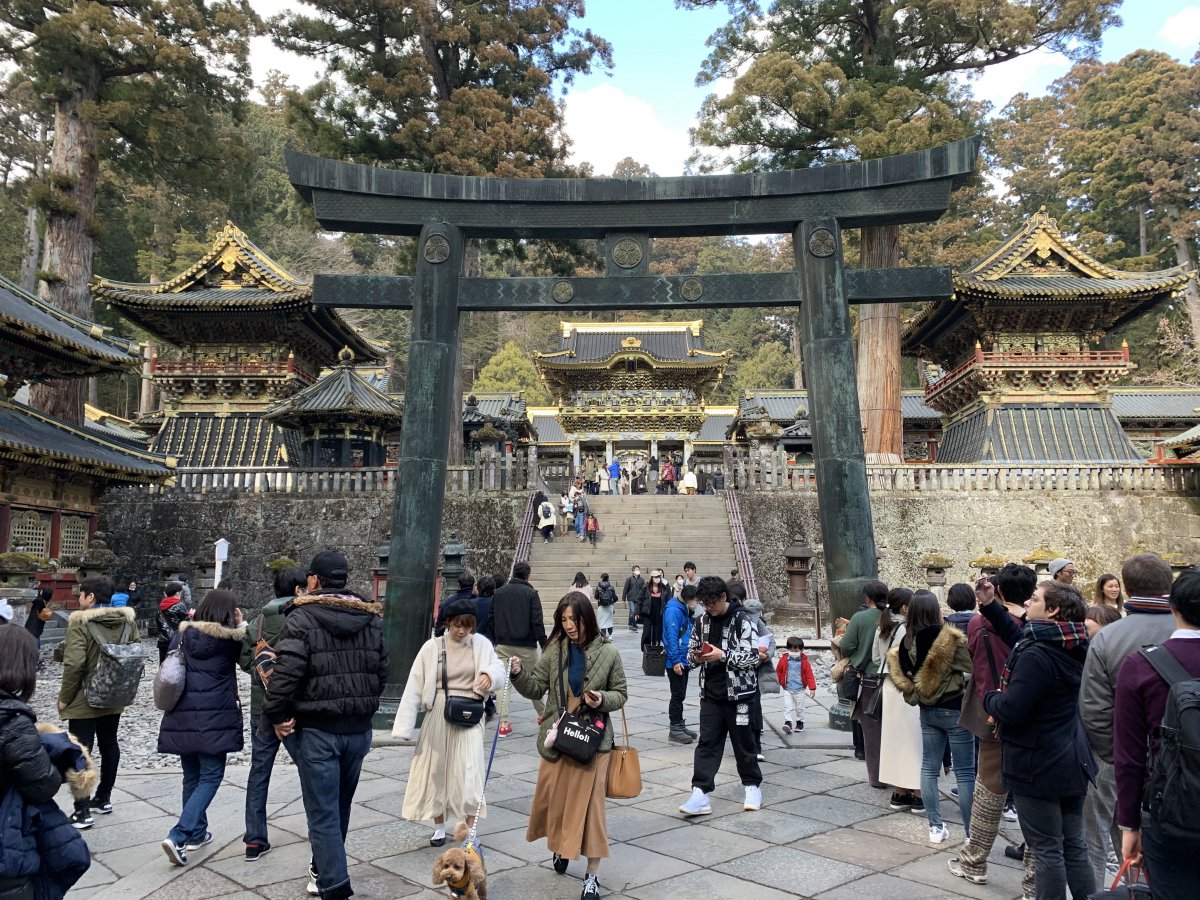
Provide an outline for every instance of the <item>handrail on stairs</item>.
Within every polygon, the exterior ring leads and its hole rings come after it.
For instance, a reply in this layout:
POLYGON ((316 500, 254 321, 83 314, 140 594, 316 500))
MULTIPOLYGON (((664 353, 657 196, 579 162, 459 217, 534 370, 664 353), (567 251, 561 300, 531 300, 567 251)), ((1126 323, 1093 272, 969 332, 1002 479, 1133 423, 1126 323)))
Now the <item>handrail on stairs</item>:
POLYGON ((745 586, 748 598, 760 599, 740 511, 740 507, 737 492, 727 489, 724 493, 725 503, 730 526, 739 574, 745 586))
POLYGON ((513 570, 518 561, 528 561, 530 553, 535 519, 534 498, 538 492, 534 491, 529 493, 525 511, 518 533, 512 564, 510 567, 509 578, 513 578, 513 570))

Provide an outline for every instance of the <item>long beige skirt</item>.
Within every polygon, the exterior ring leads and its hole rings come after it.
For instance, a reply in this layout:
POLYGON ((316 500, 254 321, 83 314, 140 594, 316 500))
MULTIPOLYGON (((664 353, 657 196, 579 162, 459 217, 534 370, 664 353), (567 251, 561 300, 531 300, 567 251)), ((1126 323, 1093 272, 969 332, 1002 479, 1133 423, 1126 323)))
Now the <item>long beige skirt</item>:
POLYGON ((542 758, 539 770, 527 833, 527 842, 545 837, 550 850, 570 860, 582 855, 587 858, 606 858, 610 855, 606 824, 606 786, 610 752, 599 752, 587 765, 563 756, 553 763, 542 758))
MULTIPOLYGON (((432 709, 425 715, 410 768, 402 810, 402 818, 417 821, 441 818, 452 826, 456 821, 475 815, 482 795, 485 768, 484 749, 484 728, 481 724, 468 728, 452 725, 444 718, 444 695, 439 689, 432 709)), ((479 814, 486 817, 486 803, 479 814)))
POLYGON ((881 678, 882 704, 882 726, 880 759, 878 776, 881 782, 897 789, 915 791, 920 789, 920 776, 923 748, 919 707, 907 705, 901 693, 894 685, 890 677, 881 678))

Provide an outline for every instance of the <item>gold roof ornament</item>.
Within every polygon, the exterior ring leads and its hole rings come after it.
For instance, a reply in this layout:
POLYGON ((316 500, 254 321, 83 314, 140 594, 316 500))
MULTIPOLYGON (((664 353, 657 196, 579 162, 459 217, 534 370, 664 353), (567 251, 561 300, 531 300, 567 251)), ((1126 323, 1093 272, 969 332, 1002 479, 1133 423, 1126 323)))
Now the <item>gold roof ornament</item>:
POLYGON ((622 339, 621 346, 625 348, 639 348, 642 346, 642 342, 638 338, 630 336, 622 339))
POLYGON ((991 546, 985 546, 983 554, 969 561, 968 566, 973 569, 989 569, 993 568, 998 569, 1004 566, 1007 561, 1005 558, 995 554, 991 546))

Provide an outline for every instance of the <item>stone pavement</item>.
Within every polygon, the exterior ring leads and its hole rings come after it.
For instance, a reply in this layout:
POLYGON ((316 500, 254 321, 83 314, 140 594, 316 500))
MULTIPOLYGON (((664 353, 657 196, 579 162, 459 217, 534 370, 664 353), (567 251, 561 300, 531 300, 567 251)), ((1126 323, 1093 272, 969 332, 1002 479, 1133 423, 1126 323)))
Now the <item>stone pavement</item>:
MULTIPOLYGON (((805 733, 784 738, 779 732, 781 700, 768 696, 764 710, 775 729, 764 734, 763 810, 743 812, 742 791, 728 749, 709 816, 688 821, 676 809, 689 795, 693 748, 667 742, 667 680, 642 676, 636 634, 616 632, 630 684, 629 728, 640 757, 645 789, 634 800, 608 801, 611 854, 599 870, 603 896, 640 900, 818 898, 822 900, 927 900, 964 897, 1009 900, 1021 897, 1018 864, 1004 858, 1001 840, 991 860, 989 885, 974 886, 949 874, 945 863, 963 836, 956 804, 948 797, 949 779, 943 781, 942 815, 951 824, 952 842, 940 848, 928 844, 925 817, 887 810, 888 793, 866 786, 864 764, 853 759, 848 735, 826 728, 824 710, 810 707, 805 733)), ((245 766, 231 767, 208 816, 215 843, 190 855, 187 868, 170 867, 158 845, 178 816, 181 788, 179 770, 122 771, 113 796, 114 812, 83 833, 94 854, 93 867, 69 897, 99 900, 304 900, 309 851, 298 779, 290 763, 277 763, 269 803, 272 852, 254 864, 242 860, 245 766)), ((366 760, 347 843, 354 889, 361 900, 446 898, 447 891, 431 887, 430 876, 437 850, 428 846, 431 825, 402 821, 400 814, 412 750, 383 735, 366 760)), ((531 705, 514 693, 514 734, 500 742, 487 791, 489 814, 481 823, 492 900, 574 900, 579 894, 584 861, 573 861, 565 877, 554 874, 544 842, 526 843, 525 831, 539 760, 534 747, 535 726, 531 705)), ((698 704, 694 677, 687 704, 688 721, 695 725, 698 704)))

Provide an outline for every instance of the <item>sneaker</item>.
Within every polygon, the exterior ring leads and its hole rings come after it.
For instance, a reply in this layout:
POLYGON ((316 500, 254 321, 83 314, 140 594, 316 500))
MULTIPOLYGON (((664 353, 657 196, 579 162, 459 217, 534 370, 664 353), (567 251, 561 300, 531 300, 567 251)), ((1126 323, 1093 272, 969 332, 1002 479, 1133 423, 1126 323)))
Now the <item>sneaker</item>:
POLYGON ((508 736, 512 734, 512 727, 510 723, 506 721, 504 721, 499 724, 498 731, 499 736, 504 737, 508 736))
POLYGON ((759 762, 765 761, 765 756, 760 752, 756 754, 756 758, 759 762))
POLYGON ((695 739, 691 734, 686 731, 680 726, 676 725, 672 725, 669 730, 668 739, 669 741, 682 744, 691 744, 695 739))
POLYGON ((569 860, 557 853, 552 853, 552 865, 555 872, 559 874, 564 874, 568 868, 569 860))
POLYGON ((795 724, 794 731, 799 732, 804 730, 804 721, 799 721, 795 724))
POLYGON ((306 891, 309 895, 318 896, 320 893, 317 883, 317 874, 310 864, 308 871, 309 880, 306 886, 306 891))
POLYGON ((925 806, 922 798, 913 796, 910 808, 910 812, 920 815, 925 815, 925 806))
POLYGON ((893 810, 907 810, 911 808, 914 799, 911 794, 898 792, 893 792, 889 802, 889 808, 893 810))
POLYGON ((214 840, 212 833, 206 831, 202 839, 190 841, 185 844, 185 850, 190 851, 195 851, 210 843, 214 840))
POLYGON ((90 813, 86 810, 78 809, 71 815, 70 820, 72 826, 79 830, 84 830, 93 826, 94 821, 90 813))
POLYGON ((1004 820, 1011 822, 1014 822, 1018 821, 1018 814, 1015 808, 1011 803, 1004 808, 1002 815, 1004 820))
POLYGON ((935 844, 942 844, 949 840, 949 832, 947 826, 943 825, 931 825, 929 831, 929 842, 935 844))
POLYGON ((89 807, 89 811, 95 811, 101 814, 107 815, 113 813, 113 806, 110 800, 106 799, 93 798, 90 802, 89 807))
POLYGON ((697 787, 694 787, 691 796, 684 804, 679 807, 679 811, 687 816, 694 816, 707 815, 711 814, 712 810, 707 794, 697 787))
POLYGON ((253 843, 245 845, 245 861, 250 862, 256 861, 271 850, 271 846, 269 843, 265 844, 259 844, 253 843))
POLYGON ((952 786, 950 789, 950 793, 953 797, 957 798, 959 795, 959 790, 957 786, 952 786))
POLYGON ((172 865, 183 867, 187 862, 187 858, 184 846, 176 844, 168 838, 162 841, 161 845, 165 853, 172 865))
POLYGON ((587 874, 584 880, 581 896, 581 900, 591 900, 591 898, 600 898, 601 896, 598 886, 598 877, 594 874, 587 874))
POLYGON ((953 857, 948 862, 948 868, 951 873, 957 877, 963 878, 971 883, 983 885, 987 883, 987 874, 978 875, 965 872, 958 857, 953 857))
POLYGON ((756 811, 761 809, 762 805, 762 795, 760 786, 749 785, 745 786, 744 810, 751 811, 756 811))
POLYGON ((698 732, 692 730, 688 728, 684 725, 681 729, 690 736, 694 740, 698 738, 698 732))
POLYGON ((1005 847, 1004 854, 1006 857, 1017 861, 1023 861, 1025 849, 1025 844, 1022 843, 1017 845, 1010 845, 1005 847))

